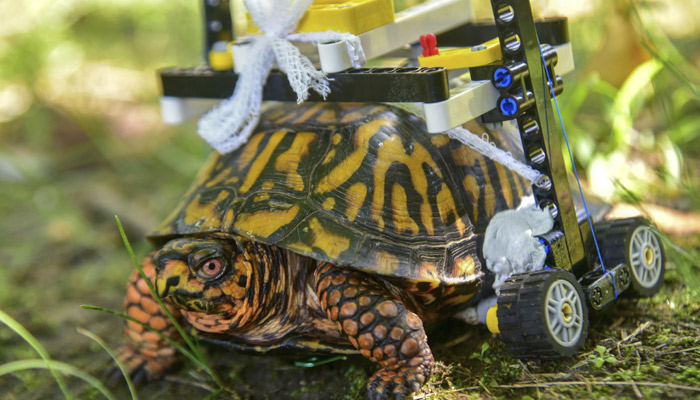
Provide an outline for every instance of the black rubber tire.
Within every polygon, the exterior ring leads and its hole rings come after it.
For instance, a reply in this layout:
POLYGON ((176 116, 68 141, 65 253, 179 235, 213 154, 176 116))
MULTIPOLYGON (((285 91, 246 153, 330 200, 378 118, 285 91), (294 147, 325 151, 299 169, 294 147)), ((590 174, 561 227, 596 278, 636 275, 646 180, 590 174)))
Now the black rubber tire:
POLYGON ((512 356, 516 358, 527 359, 560 358, 573 356, 584 343, 587 336, 589 322, 585 296, 580 285, 572 273, 561 269, 547 269, 528 273, 513 275, 505 283, 498 298, 497 316, 501 339, 512 356), (549 291, 554 285, 562 285, 562 281, 576 292, 577 296, 578 309, 581 314, 580 333, 577 338, 574 334, 573 343, 564 345, 558 341, 548 325, 547 306, 546 298, 549 291))
POLYGON ((626 263, 630 268, 631 274, 631 285, 627 293, 637 297, 648 297, 657 293, 663 284, 663 280, 665 273, 665 256, 662 243, 650 221, 642 217, 636 217, 623 219, 602 221, 594 225, 604 263, 607 268, 611 268, 621 263, 626 263), (633 241, 635 236, 639 237, 640 233, 648 235, 647 240, 652 253, 653 263, 659 263, 655 270, 658 269, 658 275, 651 273, 655 278, 648 283, 640 276, 640 259, 633 260, 632 252, 639 251, 639 242, 635 245, 633 241))

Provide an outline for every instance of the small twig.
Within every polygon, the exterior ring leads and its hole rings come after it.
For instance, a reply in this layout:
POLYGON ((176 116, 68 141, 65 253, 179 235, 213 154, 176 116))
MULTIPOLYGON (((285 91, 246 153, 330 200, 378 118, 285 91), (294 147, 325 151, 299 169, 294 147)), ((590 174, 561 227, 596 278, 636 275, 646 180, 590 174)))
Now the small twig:
POLYGON ((683 353, 692 351, 696 350, 700 350, 700 346, 698 347, 696 347, 685 349, 675 351, 667 352, 663 353, 662 356, 674 354, 683 353))
POLYGON ((610 330, 614 330, 615 329, 620 325, 621 325, 625 318, 624 316, 620 316, 609 328, 610 330))
POLYGON ((517 361, 521 367, 525 374, 527 376, 532 380, 537 381, 536 377, 530 372, 527 366, 521 359, 517 359, 517 361))
POLYGON ((689 323, 678 321, 668 321, 678 326, 681 326, 692 329, 698 329, 700 328, 700 324, 693 323, 689 323))
POLYGON ((478 381, 478 382, 481 387, 490 395, 493 397, 495 397, 491 391, 485 386, 481 380, 478 381))
POLYGON ((466 334, 456 338, 444 344, 445 349, 446 348, 450 348, 462 343, 468 340, 471 336, 471 332, 467 332, 466 334))
POLYGON ((638 387, 635 383, 636 382, 631 381, 631 386, 634 392, 638 399, 643 399, 644 397, 638 387))
POLYGON ((216 391, 216 389, 209 385, 205 383, 190 379, 186 379, 175 375, 166 375, 165 378, 166 381, 193 386, 204 390, 212 393, 216 391))
MULTIPOLYGON (((202 389, 211 393, 215 393, 219 390, 205 383, 198 381, 194 379, 188 379, 184 378, 174 375, 166 375, 164 380, 176 383, 188 385, 202 389)), ((239 394, 229 388, 223 387, 223 391, 233 396, 229 398, 240 400, 241 398, 239 394)))
POLYGON ((633 385, 653 387, 673 388, 673 389, 693 391, 696 392, 700 392, 700 387, 694 387, 667 383, 647 382, 636 382, 614 381, 568 381, 564 382, 551 382, 535 384, 525 384, 505 385, 493 386, 493 388, 500 389, 536 388, 547 388, 555 386, 582 385, 589 385, 604 386, 608 385, 613 386, 628 386, 633 385))
POLYGON ((669 342, 665 342, 660 345, 657 346, 653 349, 658 350, 669 345, 669 342))
MULTIPOLYGON (((480 388, 477 386, 473 387, 460 388, 448 390, 441 392, 441 394, 444 393, 455 393, 465 391, 473 390, 477 390, 480 388)), ((423 393, 413 397, 414 400, 419 400, 424 399, 428 396, 432 395, 432 393, 428 393, 428 394, 423 393)))
POLYGON ((644 330, 648 328, 651 324, 651 321, 647 321, 635 329, 631 334, 622 339, 622 342, 626 342, 631 339, 635 337, 644 330))

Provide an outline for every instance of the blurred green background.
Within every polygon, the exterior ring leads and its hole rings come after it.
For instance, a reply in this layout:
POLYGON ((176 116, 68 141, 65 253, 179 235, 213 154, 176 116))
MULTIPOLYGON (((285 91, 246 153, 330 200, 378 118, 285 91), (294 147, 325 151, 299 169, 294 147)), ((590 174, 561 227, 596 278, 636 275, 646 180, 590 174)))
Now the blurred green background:
MULTIPOLYGON (((149 251, 143 235, 169 213, 210 151, 195 133, 195 121, 174 127, 160 122, 158 67, 195 65, 200 62, 202 30, 199 1, 193 0, 0 0, 0 308, 14 317, 43 342, 55 359, 68 362, 99 375, 108 365, 106 353, 74 329, 85 326, 113 345, 121 342, 121 321, 115 317, 80 309, 80 304, 95 304, 119 310, 131 264, 113 220, 118 213, 138 255, 149 251)), ((596 1, 532 1, 537 15, 568 15, 577 68, 576 72, 565 78, 565 90, 559 102, 583 183, 594 194, 614 203, 636 203, 619 212, 640 209, 650 213, 671 238, 691 255, 698 250, 700 226, 700 85, 700 7, 696 0, 634 1, 628 0, 596 1)), ((45 398, 58 392, 48 372, 28 372, 0 378, 0 399, 45 398)), ((0 326, 0 363, 37 356, 10 330, 0 326)), ((698 267, 691 261, 683 268, 681 283, 699 279, 698 267)), ((475 1, 476 15, 490 16, 489 2, 475 1)), ((93 393, 76 385, 73 393, 93 393)))

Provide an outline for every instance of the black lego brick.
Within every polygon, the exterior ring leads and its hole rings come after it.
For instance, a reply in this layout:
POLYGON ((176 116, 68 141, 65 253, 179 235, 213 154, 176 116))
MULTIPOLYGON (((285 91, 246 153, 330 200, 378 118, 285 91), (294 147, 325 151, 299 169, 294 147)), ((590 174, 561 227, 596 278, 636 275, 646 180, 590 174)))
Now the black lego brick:
MULTIPOLYGON (((470 22, 438 35, 437 40, 438 46, 458 47, 473 46, 483 43, 498 36, 496 27, 493 21, 485 21, 483 22, 470 22)), ((570 41, 568 26, 568 19, 565 17, 551 17, 542 19, 535 20, 536 30, 541 43, 546 43, 554 46, 566 43, 570 41)))
MULTIPOLYGON (((449 91, 447 81, 447 71, 443 68, 364 68, 350 70, 339 73, 328 74, 331 93, 327 96, 326 101, 341 102, 420 102, 431 103, 449 99, 449 91)), ((208 98, 222 99, 231 97, 239 75, 231 71, 214 71, 206 67, 168 69, 159 70, 164 96, 208 98)), ((286 75, 274 69, 269 77, 263 91, 263 100, 288 101, 296 101, 297 97, 288 82, 286 75)), ((323 101, 322 97, 311 90, 308 101, 323 101)))

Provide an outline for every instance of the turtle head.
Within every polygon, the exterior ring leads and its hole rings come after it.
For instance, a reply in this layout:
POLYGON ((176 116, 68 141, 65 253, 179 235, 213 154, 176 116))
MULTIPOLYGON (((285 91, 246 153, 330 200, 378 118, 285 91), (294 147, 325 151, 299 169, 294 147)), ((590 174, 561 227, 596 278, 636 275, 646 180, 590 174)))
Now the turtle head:
POLYGON ((245 253, 238 242, 230 238, 216 237, 186 237, 169 241, 155 256, 155 265, 157 266, 156 289, 161 298, 166 298, 180 308, 190 311, 212 314, 228 315, 235 314, 242 305, 245 297, 252 265, 246 261, 245 253))

